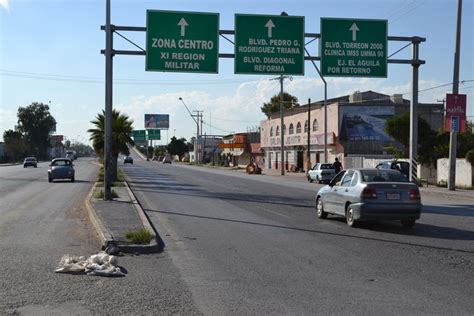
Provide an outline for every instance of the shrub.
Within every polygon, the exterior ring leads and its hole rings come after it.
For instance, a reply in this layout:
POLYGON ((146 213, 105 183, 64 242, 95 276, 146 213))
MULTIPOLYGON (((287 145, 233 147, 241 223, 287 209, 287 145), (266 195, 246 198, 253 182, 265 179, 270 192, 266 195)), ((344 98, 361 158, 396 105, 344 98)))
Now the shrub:
POLYGON ((465 159, 474 167, 474 149, 470 149, 472 150, 467 151, 465 159))
POLYGON ((142 229, 140 230, 127 232, 125 236, 128 240, 134 244, 149 244, 152 238, 152 235, 150 231, 146 229, 142 229))

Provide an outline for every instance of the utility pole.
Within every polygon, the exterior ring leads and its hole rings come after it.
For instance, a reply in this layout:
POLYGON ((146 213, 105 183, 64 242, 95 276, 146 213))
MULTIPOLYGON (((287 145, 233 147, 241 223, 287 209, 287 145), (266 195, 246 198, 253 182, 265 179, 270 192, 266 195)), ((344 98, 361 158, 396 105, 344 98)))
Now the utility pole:
POLYGON ((291 78, 288 76, 280 75, 279 77, 271 79, 269 80, 279 80, 280 82, 280 92, 279 96, 280 100, 280 142, 281 164, 280 169, 281 171, 281 175, 285 175, 285 171, 284 144, 284 112, 283 87, 284 79, 286 79, 291 78))
MULTIPOLYGON (((459 91, 459 74, 460 52, 461 30, 462 4, 462 0, 458 0, 457 24, 456 35, 455 51, 454 58, 454 64, 453 85, 452 94, 457 95, 459 91)), ((455 191, 456 166, 457 146, 457 132, 452 130, 451 127, 450 136, 449 165, 448 191, 455 191)))
MULTIPOLYGON (((410 111, 411 115, 410 120, 410 146, 409 150, 410 166, 410 181, 416 183, 417 179, 417 160, 418 138, 418 80, 419 64, 415 62, 412 65, 412 99, 410 105, 410 111)), ((416 62, 419 58, 419 41, 414 40, 412 41, 413 49, 413 56, 412 60, 416 62)))
POLYGON ((199 164, 200 162, 201 164, 202 156, 202 144, 201 146, 202 140, 202 116, 204 111, 200 110, 195 110, 192 112, 196 112, 197 120, 197 127, 196 154, 197 155, 196 158, 199 164))
POLYGON ((194 145, 195 161, 198 161, 197 156, 198 158, 198 153, 197 148, 199 132, 199 123, 197 119, 194 117, 198 117, 199 120, 199 116, 195 115, 193 115, 187 106, 182 97, 179 97, 179 100, 182 102, 189 114, 196 124, 197 128, 195 141, 194 145))
POLYGON ((106 37, 105 60, 106 65, 105 82, 105 120, 104 155, 104 200, 112 200, 111 186, 112 178, 111 180, 112 171, 111 169, 112 165, 111 147, 112 143, 112 88, 113 72, 112 74, 113 50, 113 31, 111 23, 111 0, 106 0, 106 23, 105 27, 106 37))

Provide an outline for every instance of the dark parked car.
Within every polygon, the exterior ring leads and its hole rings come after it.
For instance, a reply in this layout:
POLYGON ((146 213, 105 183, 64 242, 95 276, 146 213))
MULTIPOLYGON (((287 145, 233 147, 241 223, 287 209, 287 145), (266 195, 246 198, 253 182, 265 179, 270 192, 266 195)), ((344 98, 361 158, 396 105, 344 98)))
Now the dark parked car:
POLYGON ((70 179, 73 183, 75 180, 75 171, 73 167, 74 166, 71 160, 67 158, 57 158, 52 160, 48 170, 48 181, 51 182, 56 179, 70 179))
POLYGON ((32 167, 37 168, 37 159, 34 157, 28 157, 24 159, 23 167, 25 168, 29 166, 34 166, 32 167))
POLYGON ((172 164, 172 159, 170 155, 166 155, 163 159, 163 164, 169 163, 167 164, 172 164))
POLYGON ((319 190, 316 195, 316 209, 318 218, 326 218, 329 214, 344 216, 348 225, 352 227, 357 221, 368 220, 400 220, 402 225, 407 228, 411 228, 420 217, 422 207, 419 189, 417 185, 409 182, 405 176, 398 171, 389 169, 349 169, 340 172, 332 179, 330 183, 319 190))
POLYGON ((124 158, 124 162, 123 162, 124 164, 128 163, 133 164, 133 158, 131 156, 127 156, 124 158))
POLYGON ((379 169, 390 169, 397 170, 404 174, 408 179, 409 177, 409 163, 405 161, 386 161, 388 162, 384 162, 377 164, 376 168, 379 169))

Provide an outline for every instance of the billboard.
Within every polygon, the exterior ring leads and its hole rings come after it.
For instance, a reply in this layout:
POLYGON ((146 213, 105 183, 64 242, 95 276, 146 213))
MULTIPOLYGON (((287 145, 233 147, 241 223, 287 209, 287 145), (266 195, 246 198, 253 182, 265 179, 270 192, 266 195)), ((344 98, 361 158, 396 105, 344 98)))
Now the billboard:
POLYGON ((341 110, 339 118, 340 122, 340 130, 339 137, 341 141, 390 141, 390 136, 385 131, 385 120, 395 115, 395 110, 393 106, 343 106, 341 110))
POLYGON ((148 129, 169 129, 169 115, 167 114, 145 114, 145 128, 148 129))

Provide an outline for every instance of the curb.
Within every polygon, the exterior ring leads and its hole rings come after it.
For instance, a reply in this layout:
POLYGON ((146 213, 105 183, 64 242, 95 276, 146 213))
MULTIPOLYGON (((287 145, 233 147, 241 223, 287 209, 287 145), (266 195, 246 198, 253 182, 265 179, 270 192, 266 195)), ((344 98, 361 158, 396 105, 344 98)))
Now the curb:
POLYGON ((138 202, 135 196, 131 190, 127 182, 124 181, 125 186, 132 200, 132 203, 137 213, 140 218, 145 229, 152 233, 152 239, 148 245, 124 244, 125 245, 118 244, 118 247, 125 252, 153 253, 162 252, 163 250, 163 246, 162 242, 159 242, 156 231, 150 221, 143 209, 138 202))
POLYGON ((145 229, 149 230, 152 235, 152 239, 148 245, 130 244, 126 244, 116 241, 111 233, 104 224, 96 212, 91 202, 90 202, 98 183, 95 183, 88 195, 85 202, 86 207, 89 213, 89 217, 98 234, 99 241, 101 242, 102 248, 104 250, 110 245, 116 245, 123 253, 142 253, 142 254, 163 252, 163 245, 158 240, 156 232, 145 213, 137 201, 133 193, 130 189, 127 182, 124 181, 125 186, 134 206, 135 209, 145 229))
POLYGON ((114 242, 112 235, 102 222, 96 213, 90 201, 94 193, 98 183, 94 183, 94 184, 86 199, 85 204, 89 214, 89 217, 98 234, 99 239, 102 245, 103 250, 110 244, 114 242))
POLYGON ((473 195, 469 196, 464 192, 454 191, 446 191, 448 192, 441 191, 437 191, 429 190, 429 188, 425 188, 425 189, 420 188, 420 193, 423 195, 427 195, 431 196, 442 197, 451 199, 456 198, 469 200, 473 200, 474 202, 474 191, 473 189, 472 194, 473 195))

